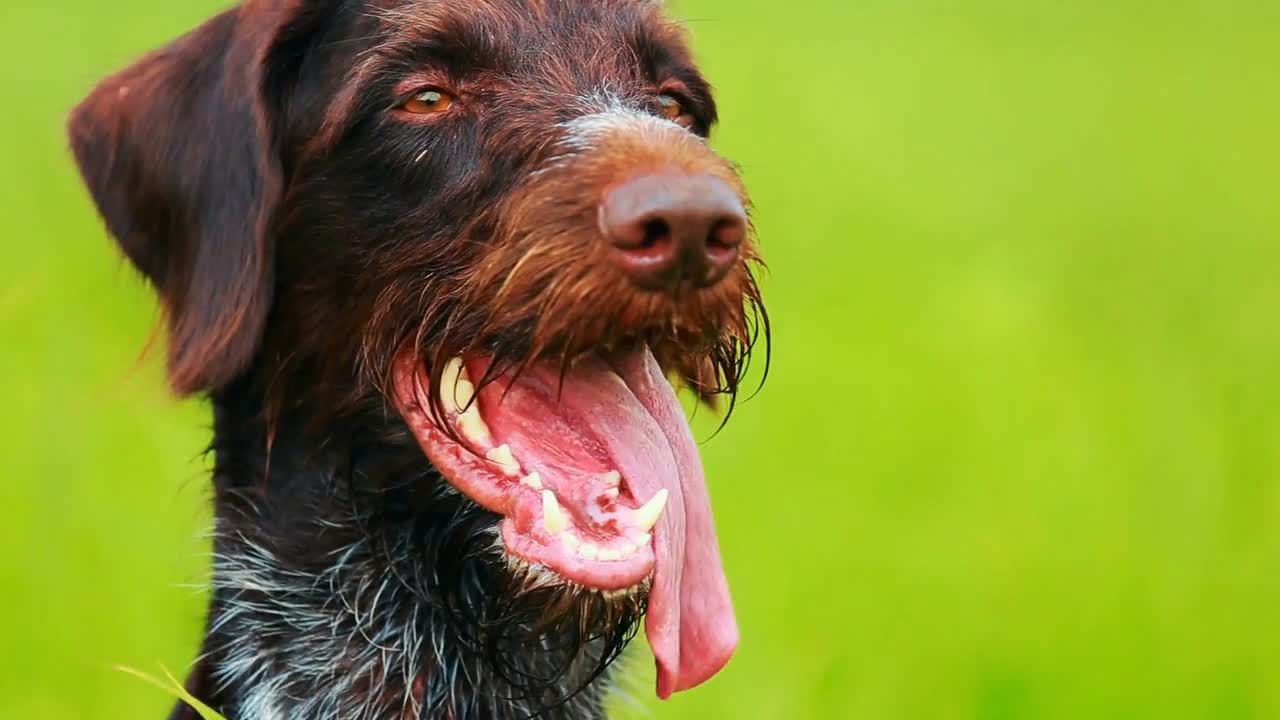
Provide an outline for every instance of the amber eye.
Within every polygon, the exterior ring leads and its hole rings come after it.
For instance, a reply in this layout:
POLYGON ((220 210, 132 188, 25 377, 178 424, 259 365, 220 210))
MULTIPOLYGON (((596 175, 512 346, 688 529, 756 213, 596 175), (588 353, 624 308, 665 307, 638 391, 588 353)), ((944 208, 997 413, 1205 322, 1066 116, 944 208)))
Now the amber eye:
POLYGON ((675 97, 669 94, 662 94, 658 96, 658 110, 660 115, 665 118, 678 123, 685 114, 685 109, 679 100, 675 97))
POLYGON ((433 88, 421 91, 403 103, 402 109, 412 114, 438 114, 449 110, 454 102, 454 98, 445 91, 433 88))

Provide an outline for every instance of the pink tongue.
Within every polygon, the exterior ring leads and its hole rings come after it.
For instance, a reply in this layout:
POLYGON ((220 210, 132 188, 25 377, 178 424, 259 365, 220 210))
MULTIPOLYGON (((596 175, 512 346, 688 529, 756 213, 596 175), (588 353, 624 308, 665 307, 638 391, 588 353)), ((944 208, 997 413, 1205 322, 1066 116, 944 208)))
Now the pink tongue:
MULTIPOLYGON (((648 348, 613 359, 614 368, 665 436, 679 476, 642 479, 669 489, 672 498, 655 531, 656 555, 655 574, 646 626, 647 636, 657 661, 657 693, 663 700, 678 692, 695 687, 715 675, 729 660, 738 644, 738 630, 720 557, 704 473, 693 435, 676 395, 648 348)), ((612 427, 607 434, 617 446, 628 443, 629 427, 612 427)), ((647 499, 657 487, 640 489, 641 480, 622 469, 638 496, 647 499)))
MULTIPOLYGON (((571 455, 583 456, 592 444, 609 457, 621 473, 633 498, 644 503, 665 487, 671 495, 654 531, 655 567, 646 624, 647 636, 657 661, 657 693, 662 699, 705 682, 727 664, 738 643, 738 631, 721 562, 701 460, 693 436, 675 393, 648 347, 606 361, 589 356, 575 363, 561 386, 552 367, 533 366, 511 390, 511 397, 486 412, 496 434, 512 442, 518 455, 552 460, 572 448, 571 455), (553 398, 559 386, 559 411, 548 409, 530 418, 519 412, 501 412, 519 405, 518 397, 530 392, 553 398)), ((555 488, 564 497, 573 495, 564 488, 555 488)))

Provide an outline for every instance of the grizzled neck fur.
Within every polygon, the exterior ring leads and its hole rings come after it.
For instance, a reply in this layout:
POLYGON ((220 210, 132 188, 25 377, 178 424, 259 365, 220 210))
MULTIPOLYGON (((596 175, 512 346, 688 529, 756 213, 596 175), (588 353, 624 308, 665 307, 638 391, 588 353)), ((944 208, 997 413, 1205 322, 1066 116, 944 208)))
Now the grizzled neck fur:
POLYGON ((495 516, 455 492, 428 463, 396 415, 377 407, 329 430, 324 438, 311 438, 288 418, 268 426, 260 420, 260 401, 247 383, 237 383, 215 396, 215 484, 217 495, 212 607, 204 657, 192 685, 232 720, 404 720, 412 718, 602 718, 608 667, 633 636, 643 609, 643 597, 612 598, 550 581, 535 569, 512 567, 502 557, 495 516))

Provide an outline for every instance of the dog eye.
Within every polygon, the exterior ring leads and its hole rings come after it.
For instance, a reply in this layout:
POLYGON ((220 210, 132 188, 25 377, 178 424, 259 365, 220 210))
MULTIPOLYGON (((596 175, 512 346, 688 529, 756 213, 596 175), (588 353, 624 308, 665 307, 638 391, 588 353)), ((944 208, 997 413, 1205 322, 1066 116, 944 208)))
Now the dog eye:
POLYGON ((693 123, 693 118, 691 114, 687 112, 682 102, 676 97, 670 94, 665 93, 658 96, 657 101, 657 106, 658 114, 662 117, 677 123, 685 127, 690 127, 693 123))
POLYGON ((429 88, 418 93, 403 103, 402 109, 413 114, 438 114, 449 110, 454 102, 454 97, 441 89, 429 88))

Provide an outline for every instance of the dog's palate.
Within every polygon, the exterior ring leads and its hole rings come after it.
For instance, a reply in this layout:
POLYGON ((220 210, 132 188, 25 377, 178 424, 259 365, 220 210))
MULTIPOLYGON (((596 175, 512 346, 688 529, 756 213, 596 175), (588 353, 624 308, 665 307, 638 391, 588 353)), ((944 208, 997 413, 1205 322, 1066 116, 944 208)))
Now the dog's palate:
POLYGON ((450 363, 436 388, 447 410, 444 422, 452 423, 465 445, 451 439, 424 408, 430 407, 426 368, 416 368, 417 381, 407 377, 398 386, 415 390, 400 395, 402 410, 428 456, 455 487, 481 505, 503 516, 500 531, 505 551, 519 560, 551 571, 574 583, 607 593, 628 591, 652 579, 647 629, 659 666, 659 696, 699 685, 723 667, 736 647, 737 630, 720 561, 701 465, 690 428, 674 392, 647 347, 624 355, 580 358, 561 381, 558 362, 539 363, 527 368, 515 382, 505 375, 477 391, 470 379, 485 376, 490 360, 478 357, 450 363))

